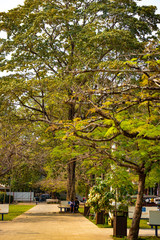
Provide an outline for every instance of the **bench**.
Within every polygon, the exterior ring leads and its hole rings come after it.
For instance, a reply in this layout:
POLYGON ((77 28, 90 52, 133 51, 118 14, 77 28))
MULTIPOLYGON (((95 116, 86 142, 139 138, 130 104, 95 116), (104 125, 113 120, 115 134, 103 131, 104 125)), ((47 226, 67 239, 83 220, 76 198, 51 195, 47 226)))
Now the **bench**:
POLYGON ((69 210, 70 210, 70 206, 69 203, 71 202, 67 201, 61 201, 61 202, 58 207, 60 210, 60 212, 64 212, 62 211, 63 209, 65 213, 66 212, 69 210))
POLYGON ((160 226, 160 211, 149 211, 149 223, 148 223, 151 227, 155 226, 155 236, 158 237, 158 226, 160 226))
POLYGON ((9 204, 0 204, 0 214, 2 214, 2 222, 4 218, 3 216, 4 214, 8 214, 9 212, 9 204))
POLYGON ((46 203, 49 204, 55 203, 59 203, 59 200, 57 199, 46 199, 46 203))

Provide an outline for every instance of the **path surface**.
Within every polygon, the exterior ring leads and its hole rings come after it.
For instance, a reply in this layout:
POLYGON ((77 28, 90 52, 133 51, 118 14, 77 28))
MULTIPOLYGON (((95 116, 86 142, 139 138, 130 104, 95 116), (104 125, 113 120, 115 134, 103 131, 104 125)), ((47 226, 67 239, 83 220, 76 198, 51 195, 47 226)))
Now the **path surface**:
POLYGON ((79 213, 58 213, 58 209, 57 205, 53 204, 41 204, 37 205, 11 222, 4 221, 0 223, 0 240, 5 240, 3 239, 10 240, 102 240, 106 239, 111 240, 112 238, 104 231, 89 221, 79 213))
MULTIPOLYGON (((0 223, 0 240, 5 240, 3 239, 10 240, 112 240, 113 229, 99 228, 84 217, 78 213, 75 214, 71 213, 59 213, 58 208, 56 204, 41 204, 37 205, 25 213, 10 222, 4 221, 0 223)), ((140 236, 154 236, 154 229, 150 229, 146 230, 140 230, 140 236)), ((159 232, 160 235, 160 229, 159 232)))

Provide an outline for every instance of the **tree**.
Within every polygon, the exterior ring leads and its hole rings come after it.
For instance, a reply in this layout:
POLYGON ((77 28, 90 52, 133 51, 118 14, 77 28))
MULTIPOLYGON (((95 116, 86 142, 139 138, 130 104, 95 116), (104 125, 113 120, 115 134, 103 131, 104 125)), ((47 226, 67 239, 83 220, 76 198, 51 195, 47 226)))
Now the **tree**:
MULTIPOLYGON (((85 103, 85 99, 81 91, 91 87, 91 92, 96 89, 98 82, 103 86, 108 82, 114 82, 117 71, 108 77, 106 73, 100 74, 95 74, 95 71, 102 69, 109 65, 113 68, 121 65, 121 60, 125 59, 125 54, 137 53, 144 48, 144 43, 148 38, 152 36, 152 31, 157 31, 157 24, 159 20, 159 16, 155 14, 155 7, 138 7, 134 1, 122 0, 108 1, 92 1, 88 0, 74 1, 54 1, 26 0, 24 5, 12 10, 7 13, 1 13, 1 20, 0 29, 6 31, 7 35, 7 39, 1 39, 1 70, 12 71, 12 74, 1 78, 3 94, 14 104, 21 107, 16 109, 16 117, 27 121, 36 122, 43 122, 50 126, 55 122, 55 128, 61 126, 61 119, 73 123, 77 117, 84 118, 87 109, 91 107, 92 103, 90 102, 85 103), (74 76, 77 70, 83 71, 85 73, 74 76)), ((68 179, 71 179, 70 186, 74 186, 75 176, 76 158, 68 162, 68 179)), ((75 193, 73 188, 68 194, 68 198, 73 198, 75 193)), ((119 81, 123 78, 121 74, 119 81)), ((98 95, 93 97, 98 99, 98 95)))
POLYGON ((133 195, 134 191, 134 187, 128 172, 127 173, 126 169, 120 168, 112 165, 112 169, 111 169, 110 173, 106 174, 104 179, 100 178, 97 177, 95 183, 90 189, 89 198, 88 196, 87 204, 88 204, 93 207, 93 208, 95 212, 99 212, 102 210, 108 210, 106 211, 113 210, 119 210, 119 207, 121 208, 122 206, 126 208, 129 204, 130 196, 133 195), (118 207, 117 205, 117 201, 119 205, 118 207))
POLYGON ((148 178, 147 177, 146 183, 146 189, 148 190, 147 188, 153 188, 154 193, 152 194, 159 195, 160 185, 160 170, 158 164, 157 167, 156 167, 152 170, 151 171, 148 178))
MULTIPOLYGON (((159 87, 160 89, 159 74, 160 70, 158 57, 160 45, 158 41, 156 42, 151 42, 146 45, 146 49, 143 54, 129 61, 125 62, 121 65, 114 62, 115 66, 119 66, 119 69, 113 69, 113 63, 108 63, 108 70, 102 69, 95 71, 95 78, 100 79, 102 72, 108 72, 103 77, 103 84, 97 81, 97 89, 86 88, 81 91, 81 95, 90 108, 86 113, 86 119, 79 119, 75 121, 73 125, 68 125, 69 131, 78 138, 87 140, 92 143, 92 147, 101 155, 107 156, 111 160, 119 166, 125 167, 129 170, 134 172, 139 176, 138 185, 138 189, 137 200, 131 228, 129 235, 129 239, 138 239, 139 223, 141 215, 146 176, 148 176, 151 170, 159 166, 159 154, 160 146, 159 142, 160 138, 159 113, 160 102, 159 87), (104 86, 104 81, 107 84, 104 86)), ((79 75, 84 73, 81 72, 74 72, 79 75)))
POLYGON ((12 119, 12 122, 7 122, 8 118, 6 117, 4 123, 1 118, 1 128, 2 130, 0 136, 0 177, 1 181, 5 184, 9 184, 12 188, 12 190, 17 191, 28 191, 33 190, 33 184, 41 178, 48 175, 45 170, 45 166, 49 160, 50 156, 50 152, 44 151, 45 147, 41 142, 39 133, 38 132, 38 127, 33 129, 33 125, 27 124, 21 121, 21 125, 12 119))

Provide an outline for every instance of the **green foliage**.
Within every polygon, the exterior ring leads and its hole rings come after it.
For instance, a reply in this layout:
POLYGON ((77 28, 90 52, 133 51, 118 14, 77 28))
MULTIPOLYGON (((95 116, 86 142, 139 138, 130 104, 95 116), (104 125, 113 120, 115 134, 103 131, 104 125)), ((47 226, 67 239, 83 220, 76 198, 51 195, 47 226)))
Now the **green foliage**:
MULTIPOLYGON (((89 176, 95 173, 99 174, 104 172, 112 162, 138 173, 147 174, 159 164, 159 65, 158 61, 160 48, 156 33, 153 37, 153 31, 157 31, 160 20, 160 15, 155 14, 156 8, 152 6, 138 6, 134 0, 129 1, 123 0, 105 1, 48 1, 26 0, 24 5, 5 13, 0 13, 0 30, 6 31, 7 39, 1 39, 1 49, 0 70, 7 71, 8 75, 1 77, 0 94, 1 92, 0 107, 2 114, 0 121, 7 123, 5 127, 26 124, 26 131, 9 140, 12 135, 6 131, 6 136, 2 131, 0 141, 1 150, 0 174, 5 174, 6 171, 13 171, 10 167, 20 165, 19 172, 14 172, 17 177, 22 172, 23 186, 27 180, 27 188, 38 179, 37 171, 49 179, 64 175, 64 180, 67 163, 76 158, 79 174, 83 175, 83 183, 91 184, 89 176), (27 163, 36 176, 28 179, 25 173, 31 171, 26 169, 27 163), (27 126, 32 122, 32 129, 27 126), (82 163, 85 158, 84 165, 82 163)), ((125 192, 123 183, 122 186, 114 186, 120 189, 125 192)))
POLYGON ((89 197, 88 195, 87 205, 91 206, 94 210, 94 212, 99 212, 104 209, 106 209, 108 210, 112 208, 111 204, 114 197, 114 192, 112 191, 110 191, 109 187, 106 181, 99 178, 97 178, 96 181, 96 185, 93 186, 90 190, 89 197))
POLYGON ((10 203, 12 203, 14 199, 13 200, 13 196, 8 197, 10 196, 8 195, 4 192, 0 192, 0 203, 9 203, 9 197, 10 199, 10 203))
POLYGON ((150 171, 146 180, 146 187, 155 187, 158 182, 159 184, 160 180, 160 170, 158 165, 156 166, 150 171))
POLYGON ((124 207, 128 206, 130 203, 131 199, 131 195, 133 195, 134 194, 136 189, 133 183, 132 175, 127 171, 123 168, 119 168, 119 167, 113 165, 112 168, 112 169, 106 176, 106 181, 107 181, 109 186, 112 187, 113 190, 116 191, 116 195, 115 196, 117 202, 121 203, 121 208, 124 204, 124 207))
POLYGON ((34 168, 30 166, 29 168, 27 163, 21 163, 16 169, 12 171, 11 182, 12 191, 18 191, 27 192, 33 190, 34 184, 41 178, 41 174, 34 168))

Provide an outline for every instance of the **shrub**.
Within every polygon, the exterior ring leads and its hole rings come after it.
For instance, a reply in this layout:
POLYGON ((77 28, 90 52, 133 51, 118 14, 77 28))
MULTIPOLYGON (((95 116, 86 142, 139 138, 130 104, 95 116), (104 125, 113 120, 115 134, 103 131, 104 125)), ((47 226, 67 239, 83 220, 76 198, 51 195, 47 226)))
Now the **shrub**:
MULTIPOLYGON (((0 192, 0 202, 1 204, 6 203, 9 203, 9 196, 4 192, 0 192), (4 201, 5 198, 5 202, 4 201)), ((13 201, 13 196, 10 196, 10 203, 14 202, 13 201)))

